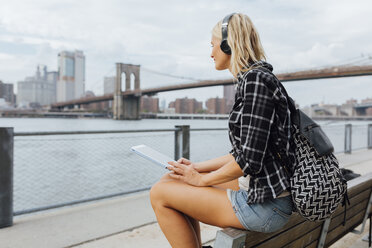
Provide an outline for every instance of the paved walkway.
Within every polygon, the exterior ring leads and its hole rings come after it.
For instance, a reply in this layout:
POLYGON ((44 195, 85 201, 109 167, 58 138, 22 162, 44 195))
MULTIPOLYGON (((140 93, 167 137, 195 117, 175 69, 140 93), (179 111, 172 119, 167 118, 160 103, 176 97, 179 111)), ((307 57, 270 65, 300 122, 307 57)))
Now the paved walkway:
MULTIPOLYGON (((163 235, 157 223, 150 204, 148 191, 136 194, 90 203, 32 214, 19 216, 14 218, 14 225, 11 227, 0 229, 0 248, 45 248, 62 247, 95 248, 102 247, 106 248, 139 247, 157 248, 170 247, 163 235)), ((336 155, 340 161, 341 167, 352 169, 355 173, 365 174, 372 171, 372 150, 359 150, 350 155, 340 154, 336 155)), ((344 238, 333 245, 332 248, 338 248, 351 247, 355 248, 364 247, 368 247, 368 242, 361 241, 362 235, 348 234, 344 238)), ((211 243, 215 235, 218 228, 207 225, 202 225, 202 234, 203 242, 211 243)))

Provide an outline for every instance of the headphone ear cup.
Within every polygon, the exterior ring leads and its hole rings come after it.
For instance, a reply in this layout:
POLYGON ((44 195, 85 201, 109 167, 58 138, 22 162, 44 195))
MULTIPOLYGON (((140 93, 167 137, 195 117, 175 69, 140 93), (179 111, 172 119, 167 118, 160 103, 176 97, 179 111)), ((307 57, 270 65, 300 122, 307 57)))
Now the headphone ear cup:
POLYGON ((227 40, 222 40, 220 46, 221 49, 225 54, 230 55, 231 55, 231 49, 227 42, 227 40))

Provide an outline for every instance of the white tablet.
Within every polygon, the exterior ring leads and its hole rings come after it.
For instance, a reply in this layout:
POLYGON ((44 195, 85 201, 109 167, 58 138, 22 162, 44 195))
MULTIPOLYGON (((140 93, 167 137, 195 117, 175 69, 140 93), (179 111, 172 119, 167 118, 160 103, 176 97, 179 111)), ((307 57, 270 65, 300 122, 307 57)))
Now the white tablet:
POLYGON ((145 145, 137 145, 139 146, 135 146, 131 147, 131 151, 132 151, 146 159, 147 159, 157 164, 166 169, 167 166, 172 166, 167 163, 167 162, 176 160, 172 159, 166 155, 163 154, 145 145))

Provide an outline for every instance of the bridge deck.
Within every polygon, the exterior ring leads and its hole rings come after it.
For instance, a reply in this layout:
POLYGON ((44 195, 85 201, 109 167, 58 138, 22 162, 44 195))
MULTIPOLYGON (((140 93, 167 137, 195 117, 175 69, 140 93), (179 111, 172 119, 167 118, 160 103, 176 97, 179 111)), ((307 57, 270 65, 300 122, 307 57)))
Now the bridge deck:
MULTIPOLYGON (((372 65, 368 65, 366 66, 335 67, 314 70, 310 70, 287 73, 276 74, 277 76, 282 82, 304 80, 322 79, 329 78, 345 77, 360 76, 372 75, 372 65)), ((201 81, 193 83, 185 84, 180 84, 155 88, 137 90, 127 91, 122 92, 122 96, 130 96, 153 95, 162 92, 195 88, 228 85, 233 84, 234 80, 232 79, 225 79, 223 80, 209 80, 201 81)), ((105 94, 107 95, 100 96, 90 97, 63 102, 60 102, 52 104, 52 108, 59 108, 76 105, 85 104, 104 101, 113 100, 113 94, 105 94)))

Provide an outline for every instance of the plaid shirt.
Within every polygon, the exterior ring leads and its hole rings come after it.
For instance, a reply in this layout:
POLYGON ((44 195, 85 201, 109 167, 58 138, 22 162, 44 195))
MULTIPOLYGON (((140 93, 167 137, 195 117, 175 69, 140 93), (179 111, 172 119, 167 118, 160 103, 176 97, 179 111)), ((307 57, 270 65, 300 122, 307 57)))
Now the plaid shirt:
POLYGON ((231 153, 241 168, 245 176, 250 175, 250 179, 247 203, 261 203, 268 199, 272 199, 277 197, 290 186, 288 175, 285 170, 280 164, 277 154, 292 168, 295 160, 294 144, 291 138, 291 113, 289 109, 286 95, 282 89, 283 85, 280 82, 271 72, 273 69, 271 65, 262 61, 253 64, 253 69, 238 75, 238 82, 236 86, 235 102, 229 116, 229 136, 232 147, 231 153))

